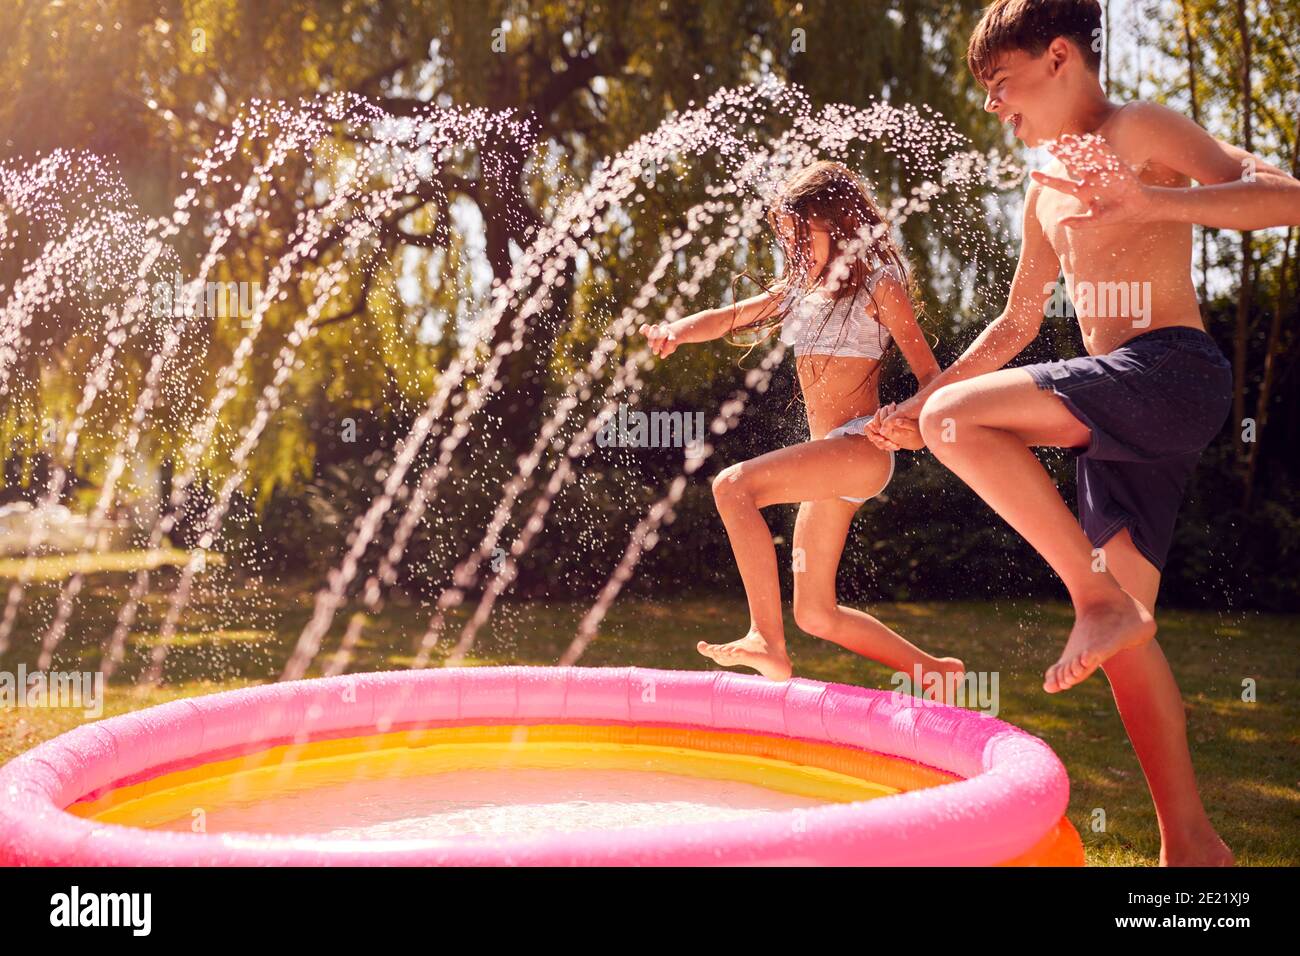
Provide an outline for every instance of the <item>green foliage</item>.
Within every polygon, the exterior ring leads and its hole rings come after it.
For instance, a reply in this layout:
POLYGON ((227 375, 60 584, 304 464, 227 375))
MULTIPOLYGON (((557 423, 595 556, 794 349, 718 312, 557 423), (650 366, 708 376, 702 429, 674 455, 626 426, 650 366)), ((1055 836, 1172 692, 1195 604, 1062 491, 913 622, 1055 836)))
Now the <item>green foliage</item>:
MULTIPOLYGON (((346 0, 101 0, 97 5, 13 3, 0 12, 0 143, 6 163, 60 146, 113 156, 143 216, 165 215, 188 184, 181 174, 237 120, 247 103, 353 90, 404 116, 430 103, 515 110, 533 121, 537 145, 489 140, 448 161, 353 258, 325 241, 266 313, 257 345, 202 462, 204 488, 217 488, 276 371, 278 356, 315 298, 326 269, 342 264, 347 280, 302 348, 280 404, 254 451, 227 546, 254 539, 293 569, 331 560, 374 489, 373 476, 436 387, 462 340, 465 321, 485 308, 489 281, 507 278, 513 257, 604 159, 719 88, 774 75, 802 84, 815 104, 865 105, 872 97, 930 106, 982 150, 1007 145, 1004 133, 981 112, 982 93, 964 69, 963 52, 982 0, 846 4, 828 0, 664 0, 658 3, 419 0, 380 4, 346 0), (359 424, 367 440, 353 447, 336 440, 346 417, 359 424)), ((436 582, 474 542, 542 413, 581 369, 610 323, 639 291, 665 232, 677 227, 719 169, 714 156, 663 173, 576 267, 567 293, 529 329, 527 352, 508 368, 503 396, 518 396, 518 407, 486 410, 496 427, 458 458, 439 505, 413 543, 417 579, 436 582)), ((868 570, 851 585, 875 595, 984 593, 1001 588, 1006 566, 1037 567, 1022 546, 994 523, 956 519, 980 507, 925 457, 901 471, 890 501, 864 509, 857 554, 868 570)), ((1001 309, 1014 259, 1014 239, 981 203, 988 198, 1012 221, 1014 197, 989 195, 968 206, 910 218, 902 231, 922 287, 924 322, 945 364, 1001 309)), ((587 462, 559 503, 572 514, 527 560, 519 585, 589 588, 603 580, 638 518, 680 468, 679 459, 650 457, 587 462), (563 535, 580 527, 585 550, 574 553, 563 535)), ((0 408, 0 446, 7 450, 4 495, 30 494, 53 448, 42 431, 52 408, 64 425, 100 344, 84 298, 43 315, 11 402, 0 408)), ((252 220, 238 224, 214 280, 266 283, 306 209, 343 189, 359 131, 338 128, 317 145, 293 154, 261 183, 252 220)), ((788 383, 752 406, 739 433, 723 437, 711 467, 693 478, 674 526, 645 561, 646 579, 697 582, 729 580, 731 564, 708 492, 707 471, 796 438, 803 428, 788 383)), ((1266 503, 1222 526, 1194 494, 1185 527, 1215 529, 1209 538, 1187 531, 1188 564, 1171 566, 1169 591, 1186 596, 1226 540, 1255 551, 1262 602, 1278 607, 1294 596, 1281 577, 1294 562, 1277 537, 1296 522, 1288 441, 1262 445, 1258 483, 1266 503)), ((171 365, 141 449, 155 462, 176 461, 246 330, 234 321, 204 320, 171 365)), ((1294 162, 1294 4, 1256 4, 1257 139, 1271 155, 1294 162)), ((74 487, 95 488, 122 439, 162 327, 155 322, 129 337, 79 446, 74 487)), ((685 350, 647 372, 640 400, 647 407, 717 410, 759 358, 721 345, 685 350)), ((1197 101, 1212 132, 1230 134, 1240 108, 1230 11, 1203 0, 1185 0, 1194 28, 1197 101)), ((266 157, 267 136, 244 134, 222 181, 201 188, 201 205, 173 241, 177 271, 189 277, 211 240, 209 224, 266 157)), ((772 248, 743 242, 688 302, 674 291, 684 260, 645 317, 727 301, 735 272, 773 273, 772 248)), ((1249 341, 1258 343, 1275 308, 1295 313, 1278 280, 1282 241, 1262 235, 1249 341)), ((887 149, 872 147, 853 155, 884 201, 907 194, 923 175, 887 149)), ((1296 436, 1295 323, 1287 320, 1268 434, 1296 436)), ((1077 332, 1054 321, 1027 360, 1078 351, 1077 332)), ((1169 69, 1156 75, 1157 97, 1186 109, 1186 73, 1169 69)), ((1211 235, 1212 260, 1230 281, 1235 274, 1235 239, 1211 235)), ((1160 48, 1175 62, 1185 54, 1181 22, 1161 22, 1160 48)), ((1219 337, 1231 322, 1231 289, 1208 313, 1219 337)), ((31 247, 0 261, 0 280, 9 288, 31 247)), ((1235 469, 1230 453, 1211 462, 1212 482, 1235 469)), ((1263 356, 1252 344, 1248 387, 1257 388, 1263 356)), ((906 394, 911 380, 895 369, 894 395, 906 394)), ((1052 589, 1050 578, 1033 570, 1030 586, 1052 589)), ((779 128, 745 130, 759 142, 779 128)))

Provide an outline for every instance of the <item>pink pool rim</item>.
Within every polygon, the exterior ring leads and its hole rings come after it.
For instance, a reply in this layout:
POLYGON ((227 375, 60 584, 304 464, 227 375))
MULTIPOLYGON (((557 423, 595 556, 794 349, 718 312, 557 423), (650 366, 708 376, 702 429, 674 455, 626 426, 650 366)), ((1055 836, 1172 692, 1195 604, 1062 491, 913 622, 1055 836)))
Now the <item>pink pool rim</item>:
POLYGON ((177 701, 83 726, 32 749, 0 768, 0 864, 15 865, 887 865, 992 865, 1026 854, 1061 824, 1068 800, 1067 771, 1045 742, 1004 722, 963 709, 926 704, 892 693, 799 679, 783 683, 724 672, 685 672, 627 668, 484 667, 374 673, 279 683, 177 701), (167 832, 103 823, 67 812, 67 807, 164 774, 286 745, 428 728, 495 725, 616 725, 766 735, 901 758, 961 779, 872 800, 829 804, 720 822, 504 837, 487 840, 347 840, 301 836, 167 832))

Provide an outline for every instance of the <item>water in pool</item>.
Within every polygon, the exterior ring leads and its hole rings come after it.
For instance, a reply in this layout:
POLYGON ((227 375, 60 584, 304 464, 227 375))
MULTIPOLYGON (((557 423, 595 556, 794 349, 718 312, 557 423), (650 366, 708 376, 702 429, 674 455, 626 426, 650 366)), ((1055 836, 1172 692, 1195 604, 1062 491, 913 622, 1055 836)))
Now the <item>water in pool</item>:
MULTIPOLYGON (((825 805, 822 800, 775 791, 740 781, 697 778, 669 773, 595 769, 567 770, 519 768, 465 770, 393 780, 351 780, 245 802, 225 804, 205 811, 207 833, 239 832, 308 835, 345 839, 438 839, 667 825, 707 821, 718 822, 756 814, 825 805)), ((190 831, 193 823, 188 815, 156 829, 190 831)))

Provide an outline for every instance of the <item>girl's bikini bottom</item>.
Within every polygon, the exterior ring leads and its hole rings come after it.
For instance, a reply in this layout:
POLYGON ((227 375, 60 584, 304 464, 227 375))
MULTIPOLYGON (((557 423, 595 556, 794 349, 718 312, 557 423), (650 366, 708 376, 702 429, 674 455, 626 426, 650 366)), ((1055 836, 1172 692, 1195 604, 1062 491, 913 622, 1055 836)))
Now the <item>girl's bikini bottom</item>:
MULTIPOLYGON (((824 437, 827 439, 844 435, 864 435, 867 424, 874 419, 875 414, 851 419, 831 431, 824 437)), ((886 488, 894 476, 895 468, 895 453, 890 451, 890 470, 885 482, 877 493, 877 495, 886 488)), ((865 503, 869 498, 860 498, 845 496, 841 496, 842 500, 857 504, 865 503)))

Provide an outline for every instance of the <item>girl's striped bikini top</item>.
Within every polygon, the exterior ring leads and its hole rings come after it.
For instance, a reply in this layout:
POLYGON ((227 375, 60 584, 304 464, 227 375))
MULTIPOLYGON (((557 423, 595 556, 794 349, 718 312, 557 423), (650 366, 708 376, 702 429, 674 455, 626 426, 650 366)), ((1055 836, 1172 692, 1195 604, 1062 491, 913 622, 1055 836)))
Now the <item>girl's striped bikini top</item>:
POLYGON ((889 263, 873 272, 858 288, 853 295, 845 295, 832 303, 827 315, 829 297, 819 292, 800 293, 792 288, 782 299, 780 309, 786 313, 779 338, 799 356, 812 354, 875 359, 882 357, 890 342, 890 332, 867 312, 869 297, 882 277, 888 276, 905 285, 905 279, 895 265, 889 263))

